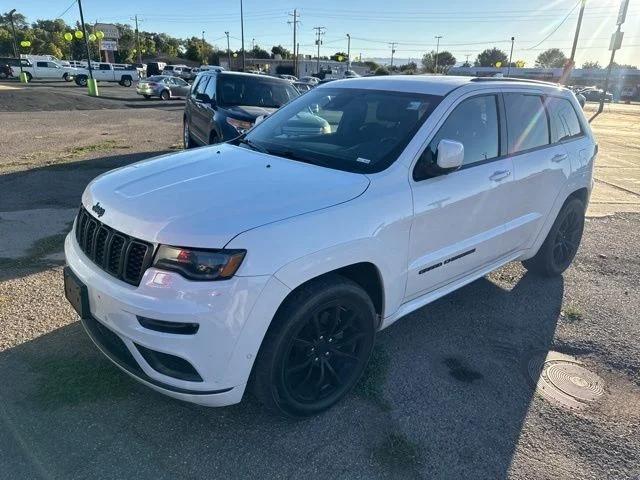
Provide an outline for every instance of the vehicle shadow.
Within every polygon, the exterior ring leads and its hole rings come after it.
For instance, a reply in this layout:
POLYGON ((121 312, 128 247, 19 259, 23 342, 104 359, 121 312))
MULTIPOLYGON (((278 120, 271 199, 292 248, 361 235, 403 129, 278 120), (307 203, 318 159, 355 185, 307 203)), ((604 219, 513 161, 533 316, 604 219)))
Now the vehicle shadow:
POLYGON ((379 335, 371 366, 355 392, 324 415, 301 421, 284 420, 269 414, 248 394, 239 406, 211 409, 171 400, 136 383, 99 355, 77 322, 0 353, 0 460, 16 478, 34 478, 46 472, 48 478, 350 478, 507 478, 534 393, 523 367, 533 352, 546 352, 551 348, 564 290, 563 279, 541 280, 512 265, 488 278, 484 278, 408 316, 379 335))
MULTIPOLYGON (((29 211, 39 209, 55 209, 69 216, 68 221, 73 221, 73 212, 69 213, 69 209, 79 208, 82 194, 88 183, 97 176, 107 171, 155 156, 171 153, 170 149, 126 154, 112 155, 94 159, 54 164, 17 172, 0 174, 0 213, 25 211, 24 222, 36 222, 35 217, 29 215, 29 211)), ((60 264, 60 260, 47 260, 42 257, 62 251, 62 237, 59 232, 42 232, 43 240, 51 239, 46 242, 47 249, 38 252, 43 254, 27 258, 11 259, 0 257, 0 281, 16 278, 35 273, 60 264)))

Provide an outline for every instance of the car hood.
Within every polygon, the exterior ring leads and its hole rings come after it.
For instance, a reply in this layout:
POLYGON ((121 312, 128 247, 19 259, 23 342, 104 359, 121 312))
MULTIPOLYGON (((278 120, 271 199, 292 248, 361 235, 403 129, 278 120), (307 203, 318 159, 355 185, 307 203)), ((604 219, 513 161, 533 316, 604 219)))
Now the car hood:
POLYGON ((154 158, 106 173, 92 181, 83 194, 83 205, 95 215, 92 207, 99 203, 98 211, 105 210, 99 220, 123 233, 151 242, 178 246, 220 248, 241 232, 263 225, 346 202, 362 194, 368 188, 369 180, 365 175, 340 171, 273 156, 230 145, 217 145, 154 158))

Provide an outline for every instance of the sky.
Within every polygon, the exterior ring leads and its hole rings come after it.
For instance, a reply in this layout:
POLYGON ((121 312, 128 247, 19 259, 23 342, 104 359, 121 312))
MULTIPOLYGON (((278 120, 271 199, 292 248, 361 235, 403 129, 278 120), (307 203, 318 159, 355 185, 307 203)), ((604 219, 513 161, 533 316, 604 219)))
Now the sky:
MULTIPOLYGON (((347 50, 347 33, 351 35, 351 57, 387 59, 391 56, 391 42, 397 42, 394 64, 402 64, 410 60, 419 60, 425 52, 436 48, 436 36, 441 36, 439 50, 449 50, 461 63, 468 57, 471 62, 479 52, 488 47, 499 47, 509 54, 511 36, 515 37, 513 60, 523 60, 532 67, 538 54, 548 48, 559 47, 569 56, 579 10, 579 0, 512 0, 508 2, 496 0, 452 0, 430 4, 422 0, 331 0, 303 1, 273 0, 269 1, 243 0, 245 48, 250 49, 254 42, 269 51, 273 44, 280 44, 292 50, 293 40, 292 13, 295 8, 299 13, 298 38, 301 54, 316 54, 314 27, 325 27, 320 55, 328 55, 347 50)), ((138 14, 141 30, 163 32, 179 37, 200 36, 204 33, 206 40, 222 49, 226 48, 225 30, 230 32, 232 50, 240 48, 240 0, 99 0, 82 0, 86 22, 133 23, 132 17, 138 14)), ((619 0, 587 0, 583 24, 576 54, 576 63, 579 67, 584 61, 597 61, 602 65, 608 64, 610 54, 608 50, 609 40, 616 27, 619 0)), ((30 0, 14 6, 3 1, 4 11, 15 7, 31 21, 38 19, 62 18, 69 24, 79 19, 78 7, 70 0, 30 0)), ((640 65, 640 0, 630 0, 627 19, 621 30, 625 33, 622 49, 616 53, 616 62, 640 65)))

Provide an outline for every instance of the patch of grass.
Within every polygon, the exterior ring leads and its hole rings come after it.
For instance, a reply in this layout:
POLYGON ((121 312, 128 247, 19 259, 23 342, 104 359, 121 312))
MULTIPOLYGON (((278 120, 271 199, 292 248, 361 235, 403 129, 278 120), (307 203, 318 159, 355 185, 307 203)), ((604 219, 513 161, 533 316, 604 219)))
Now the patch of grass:
POLYGON ((169 150, 183 150, 184 148, 183 144, 182 142, 178 142, 169 146, 169 150))
POLYGON ((402 432, 393 432, 388 434, 382 443, 373 451, 373 458, 379 463, 394 470, 415 470, 420 464, 420 446, 408 439, 402 432))
POLYGON ((582 311, 576 307, 571 305, 569 305, 563 309, 561 313, 561 316, 571 323, 583 320, 584 319, 584 315, 582 311))
POLYGON ((21 160, 25 160, 27 162, 15 164, 23 166, 37 163, 41 166, 49 166, 84 157, 92 153, 123 149, 130 149, 131 146, 119 143, 115 140, 106 140, 101 142, 84 146, 80 146, 69 148, 65 152, 58 154, 52 154, 48 151, 37 151, 28 153, 21 156, 21 160))
POLYGON ((390 366, 390 357, 381 345, 378 344, 374 346, 370 359, 360 380, 355 388, 355 393, 361 397, 374 403, 384 410, 387 411, 391 409, 391 405, 384 397, 384 388, 389 370, 390 366))
POLYGON ((68 150, 62 157, 66 159, 73 158, 81 157, 91 153, 97 152, 108 151, 115 149, 128 149, 132 147, 125 145, 120 144, 115 140, 105 140, 105 141, 95 144, 88 145, 84 146, 74 147, 68 150))
POLYGON ((114 366, 101 359, 76 356, 69 358, 46 358, 31 363, 31 367, 39 376, 32 399, 43 408, 54 408, 77 405, 89 402, 96 402, 104 399, 123 398, 129 395, 132 390, 132 382, 114 366))

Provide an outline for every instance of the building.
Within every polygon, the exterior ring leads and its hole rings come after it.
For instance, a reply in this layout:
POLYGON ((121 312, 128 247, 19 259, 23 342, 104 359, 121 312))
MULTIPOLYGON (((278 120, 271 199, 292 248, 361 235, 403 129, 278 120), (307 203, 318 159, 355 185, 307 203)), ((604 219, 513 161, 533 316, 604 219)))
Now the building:
MULTIPOLYGON (((279 74, 294 75, 294 61, 291 59, 260 59, 247 57, 245 60, 245 69, 258 71, 274 75, 279 74)), ((348 68, 348 63, 331 60, 320 60, 319 64, 322 78, 343 78, 345 72, 348 68)), ((316 59, 306 58, 299 58, 298 63, 297 76, 299 77, 315 75, 318 71, 318 63, 316 59)), ((228 69, 235 70, 242 70, 242 59, 239 55, 231 58, 231 68, 229 68, 227 58, 222 52, 220 55, 220 65, 228 69)), ((364 75, 370 72, 368 67, 352 61, 351 70, 360 75, 364 75)))

